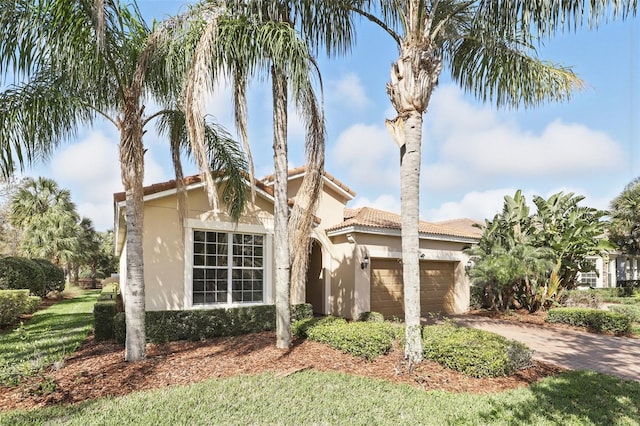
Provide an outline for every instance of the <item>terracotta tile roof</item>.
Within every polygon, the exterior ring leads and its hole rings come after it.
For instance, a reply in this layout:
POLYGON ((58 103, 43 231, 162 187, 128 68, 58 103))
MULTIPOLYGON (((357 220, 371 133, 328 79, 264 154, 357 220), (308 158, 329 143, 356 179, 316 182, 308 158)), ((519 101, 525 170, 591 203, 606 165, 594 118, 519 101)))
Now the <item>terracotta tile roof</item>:
MULTIPOLYGON (((324 171, 323 173, 324 177, 349 194, 353 197, 357 194, 351 189, 343 183, 328 172, 324 171)), ((288 170, 288 176, 290 177, 305 173, 307 168, 306 166, 301 166, 288 170)), ((274 175, 270 174, 261 180, 267 185, 273 185, 274 175)))
POLYGON ((473 225, 484 225, 484 222, 479 222, 479 221, 467 218, 461 218, 459 219, 455 219, 443 221, 435 222, 436 225, 441 225, 445 227, 458 230, 461 232, 465 232, 471 235, 475 235, 478 239, 483 235, 483 230, 473 225))
MULTIPOLYGON (((345 209, 344 214, 344 221, 327 229, 327 232, 337 231, 351 227, 360 227, 399 230, 401 229, 401 216, 393 213, 368 207, 364 207, 356 209, 345 209)), ((479 233, 461 226, 455 226, 455 222, 452 226, 446 226, 440 223, 433 223, 424 221, 420 221, 419 228, 420 233, 444 236, 464 238, 479 238, 479 233)))
MULTIPOLYGON (((169 190, 176 189, 176 180, 170 180, 168 181, 154 184, 143 187, 144 194, 145 196, 154 194, 169 190)), ((184 178, 184 183, 185 187, 195 184, 203 182, 203 180, 200 175, 192 175, 184 178)), ((256 187, 266 192, 273 197, 274 194, 273 189, 257 179, 254 179, 254 183, 256 187)), ((125 192, 114 193, 114 200, 116 203, 125 201, 125 192)))

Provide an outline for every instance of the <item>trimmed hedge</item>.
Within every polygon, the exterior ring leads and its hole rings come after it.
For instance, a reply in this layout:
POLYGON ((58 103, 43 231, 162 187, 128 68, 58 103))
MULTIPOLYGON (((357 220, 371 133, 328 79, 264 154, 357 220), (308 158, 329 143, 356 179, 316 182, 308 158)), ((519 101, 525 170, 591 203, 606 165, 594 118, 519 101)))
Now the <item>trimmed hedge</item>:
POLYGON ((615 312, 628 316, 632 322, 640 322, 640 305, 611 305, 608 310, 615 312))
POLYGON ((65 275, 63 269, 57 266, 48 260, 44 259, 32 259, 41 269, 44 275, 44 282, 45 292, 48 293, 52 291, 62 292, 65 288, 65 275))
MULTIPOLYGON (((147 311, 145 316, 147 341, 157 343, 172 341, 187 340, 197 341, 215 337, 239 335, 271 330, 275 330, 275 305, 258 305, 224 309, 209 309, 170 311, 147 311)), ((126 334, 125 318, 124 313, 118 313, 114 319, 114 333, 116 340, 120 343, 124 343, 126 334)), ((300 317, 308 316, 309 308, 293 305, 291 312, 300 317)))
POLYGON ((372 360, 387 353, 392 347, 394 342, 401 333, 401 328, 389 322, 348 322, 343 319, 323 319, 313 324, 308 324, 304 332, 309 339, 323 343, 350 355, 372 360))
POLYGON ((45 284, 45 275, 38 263, 27 258, 11 257, 0 258, 0 289, 29 289, 33 295, 41 296, 45 296, 47 292, 45 284))
POLYGON ((101 341, 113 339, 115 336, 115 327, 114 319, 117 312, 116 303, 116 299, 111 300, 99 300, 95 303, 93 312, 94 316, 94 336, 96 341, 101 341))
POLYGON ((579 308, 556 308, 548 310, 546 321, 550 323, 560 323, 574 326, 585 327, 590 331, 600 333, 612 333, 616 335, 627 335, 631 333, 631 321, 629 317, 620 313, 593 309, 579 308))
POLYGON ((40 297, 34 296, 29 296, 29 289, 23 289, 21 290, 0 290, 0 326, 10 325, 16 322, 21 315, 35 312, 39 305, 41 300, 40 297))
POLYGON ((510 375, 520 369, 532 366, 532 351, 523 344, 493 333, 481 330, 461 327, 451 323, 446 324, 426 326, 423 329, 423 353, 425 358, 435 361, 446 367, 474 377, 496 377, 510 375))

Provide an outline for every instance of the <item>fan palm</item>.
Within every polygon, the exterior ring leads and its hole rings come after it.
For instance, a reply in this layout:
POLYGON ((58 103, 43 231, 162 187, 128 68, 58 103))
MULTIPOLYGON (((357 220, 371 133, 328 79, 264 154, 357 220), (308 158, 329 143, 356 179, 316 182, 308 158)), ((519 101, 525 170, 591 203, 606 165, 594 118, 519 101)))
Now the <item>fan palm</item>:
POLYGON ((12 197, 10 207, 10 222, 13 227, 22 230, 21 253, 27 257, 48 259, 57 264, 70 261, 77 251, 78 243, 78 236, 76 230, 78 219, 75 205, 71 201, 71 196, 68 190, 60 188, 54 180, 40 177, 36 179, 27 178, 17 193, 12 197))
MULTIPOLYGON (((0 76, 12 72, 16 82, 0 93, 0 168, 5 175, 12 173, 16 167, 47 158, 59 144, 73 138, 81 125, 92 125, 99 117, 113 124, 120 133, 119 149, 122 181, 126 195, 126 281, 123 286, 127 331, 125 359, 133 362, 146 357, 144 320, 145 302, 142 240, 144 153, 142 138, 147 125, 155 118, 166 117, 161 129, 169 135, 176 171, 181 179, 179 147, 185 145, 184 116, 177 107, 183 87, 184 75, 191 57, 192 43, 185 42, 179 51, 166 52, 162 42, 174 24, 172 20, 149 29, 134 4, 128 7, 110 0, 45 0, 41 1, 15 0, 0 8, 0 76), (150 115, 145 109, 145 102, 152 99, 161 109, 150 115)), ((200 164, 222 151, 228 154, 216 157, 224 159, 224 169, 237 172, 245 167, 242 155, 228 136, 219 134, 199 115, 205 135, 192 150, 200 164)), ((238 217, 242 209, 242 202, 232 202, 232 215, 238 217)), ((242 194, 242 188, 238 188, 235 194, 242 194)))
POLYGON ((561 30, 574 28, 582 24, 587 16, 589 23, 594 25, 607 16, 626 16, 635 10, 636 1, 591 1, 579 0, 558 2, 475 0, 356 0, 342 2, 356 13, 382 27, 397 43, 399 58, 392 66, 387 93, 397 114, 395 119, 386 121, 387 127, 400 150, 401 170, 402 241, 406 334, 405 355, 411 363, 422 360, 422 346, 420 334, 420 279, 418 250, 419 190, 423 117, 443 69, 447 67, 457 83, 483 101, 492 101, 499 106, 514 107, 521 105, 532 107, 547 101, 563 101, 569 99, 573 91, 583 85, 571 69, 540 60, 533 49, 540 38, 551 36, 561 30))

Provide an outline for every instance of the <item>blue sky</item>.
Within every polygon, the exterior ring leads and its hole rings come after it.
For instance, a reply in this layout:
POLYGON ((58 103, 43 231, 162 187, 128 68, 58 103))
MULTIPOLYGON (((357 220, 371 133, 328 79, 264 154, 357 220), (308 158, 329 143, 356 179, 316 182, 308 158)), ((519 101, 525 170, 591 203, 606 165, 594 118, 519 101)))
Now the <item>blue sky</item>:
MULTIPOLYGON (((481 220, 492 216, 502 208, 503 197, 521 188, 530 201, 532 194, 547 196, 559 191, 570 191, 587 196, 583 204, 604 209, 628 182, 640 173, 640 20, 635 18, 626 22, 606 24, 596 31, 583 30, 548 41, 539 51, 539 57, 572 67, 586 83, 586 88, 567 103, 546 105, 532 110, 500 110, 477 101, 453 84, 445 68, 425 118, 421 186, 421 218, 434 221, 465 217, 481 220)), ((350 55, 337 59, 318 58, 324 83, 327 131, 326 169, 358 193, 350 207, 369 206, 399 213, 399 153, 384 127, 384 118, 394 116, 385 91, 390 65, 397 58, 397 51, 389 36, 364 21, 359 27, 356 46, 350 55)), ((77 139, 60 147, 46 164, 39 164, 27 171, 27 175, 51 177, 70 190, 81 214, 91 218, 99 231, 112 227, 112 193, 122 190, 117 157, 118 133, 109 124, 100 123, 90 129, 81 129, 77 139)), ((270 87, 256 84, 251 86, 249 94, 250 139, 257 176, 261 177, 273 172, 270 87)), ((150 132, 145 136, 146 156, 145 184, 172 179, 172 171, 167 143, 150 132)), ((229 91, 222 83, 208 101, 208 112, 233 131, 229 91)), ((303 129, 292 109, 289 133, 289 163, 293 167, 304 164, 303 129)), ((143 0, 138 2, 149 21, 174 13, 186 2, 143 0)), ((196 173, 193 166, 186 171, 196 173)))

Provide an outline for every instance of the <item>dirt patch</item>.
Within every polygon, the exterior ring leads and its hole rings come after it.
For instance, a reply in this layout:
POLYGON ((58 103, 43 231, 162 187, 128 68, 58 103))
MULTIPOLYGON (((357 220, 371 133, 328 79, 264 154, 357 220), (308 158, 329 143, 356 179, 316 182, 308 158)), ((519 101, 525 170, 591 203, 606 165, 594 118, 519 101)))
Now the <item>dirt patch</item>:
POLYGON ((135 363, 124 362, 124 349, 112 342, 94 342, 91 336, 77 352, 67 358, 61 368, 32 377, 15 387, 0 387, 0 410, 27 409, 59 404, 68 404, 101 397, 123 395, 136 391, 200 382, 207 379, 265 372, 278 372, 284 375, 297 370, 310 368, 321 371, 334 371, 386 380, 396 383, 406 383, 428 391, 434 389, 452 392, 492 393, 527 385, 547 376, 558 374, 562 369, 552 365, 536 362, 534 366, 509 377, 486 379, 472 378, 445 368, 434 362, 426 361, 409 373, 404 364, 401 350, 395 350, 371 362, 344 354, 323 344, 306 340, 296 340, 290 351, 283 351, 275 348, 275 333, 265 332, 250 335, 213 339, 200 342, 174 342, 158 345, 148 345, 148 359, 135 363))

